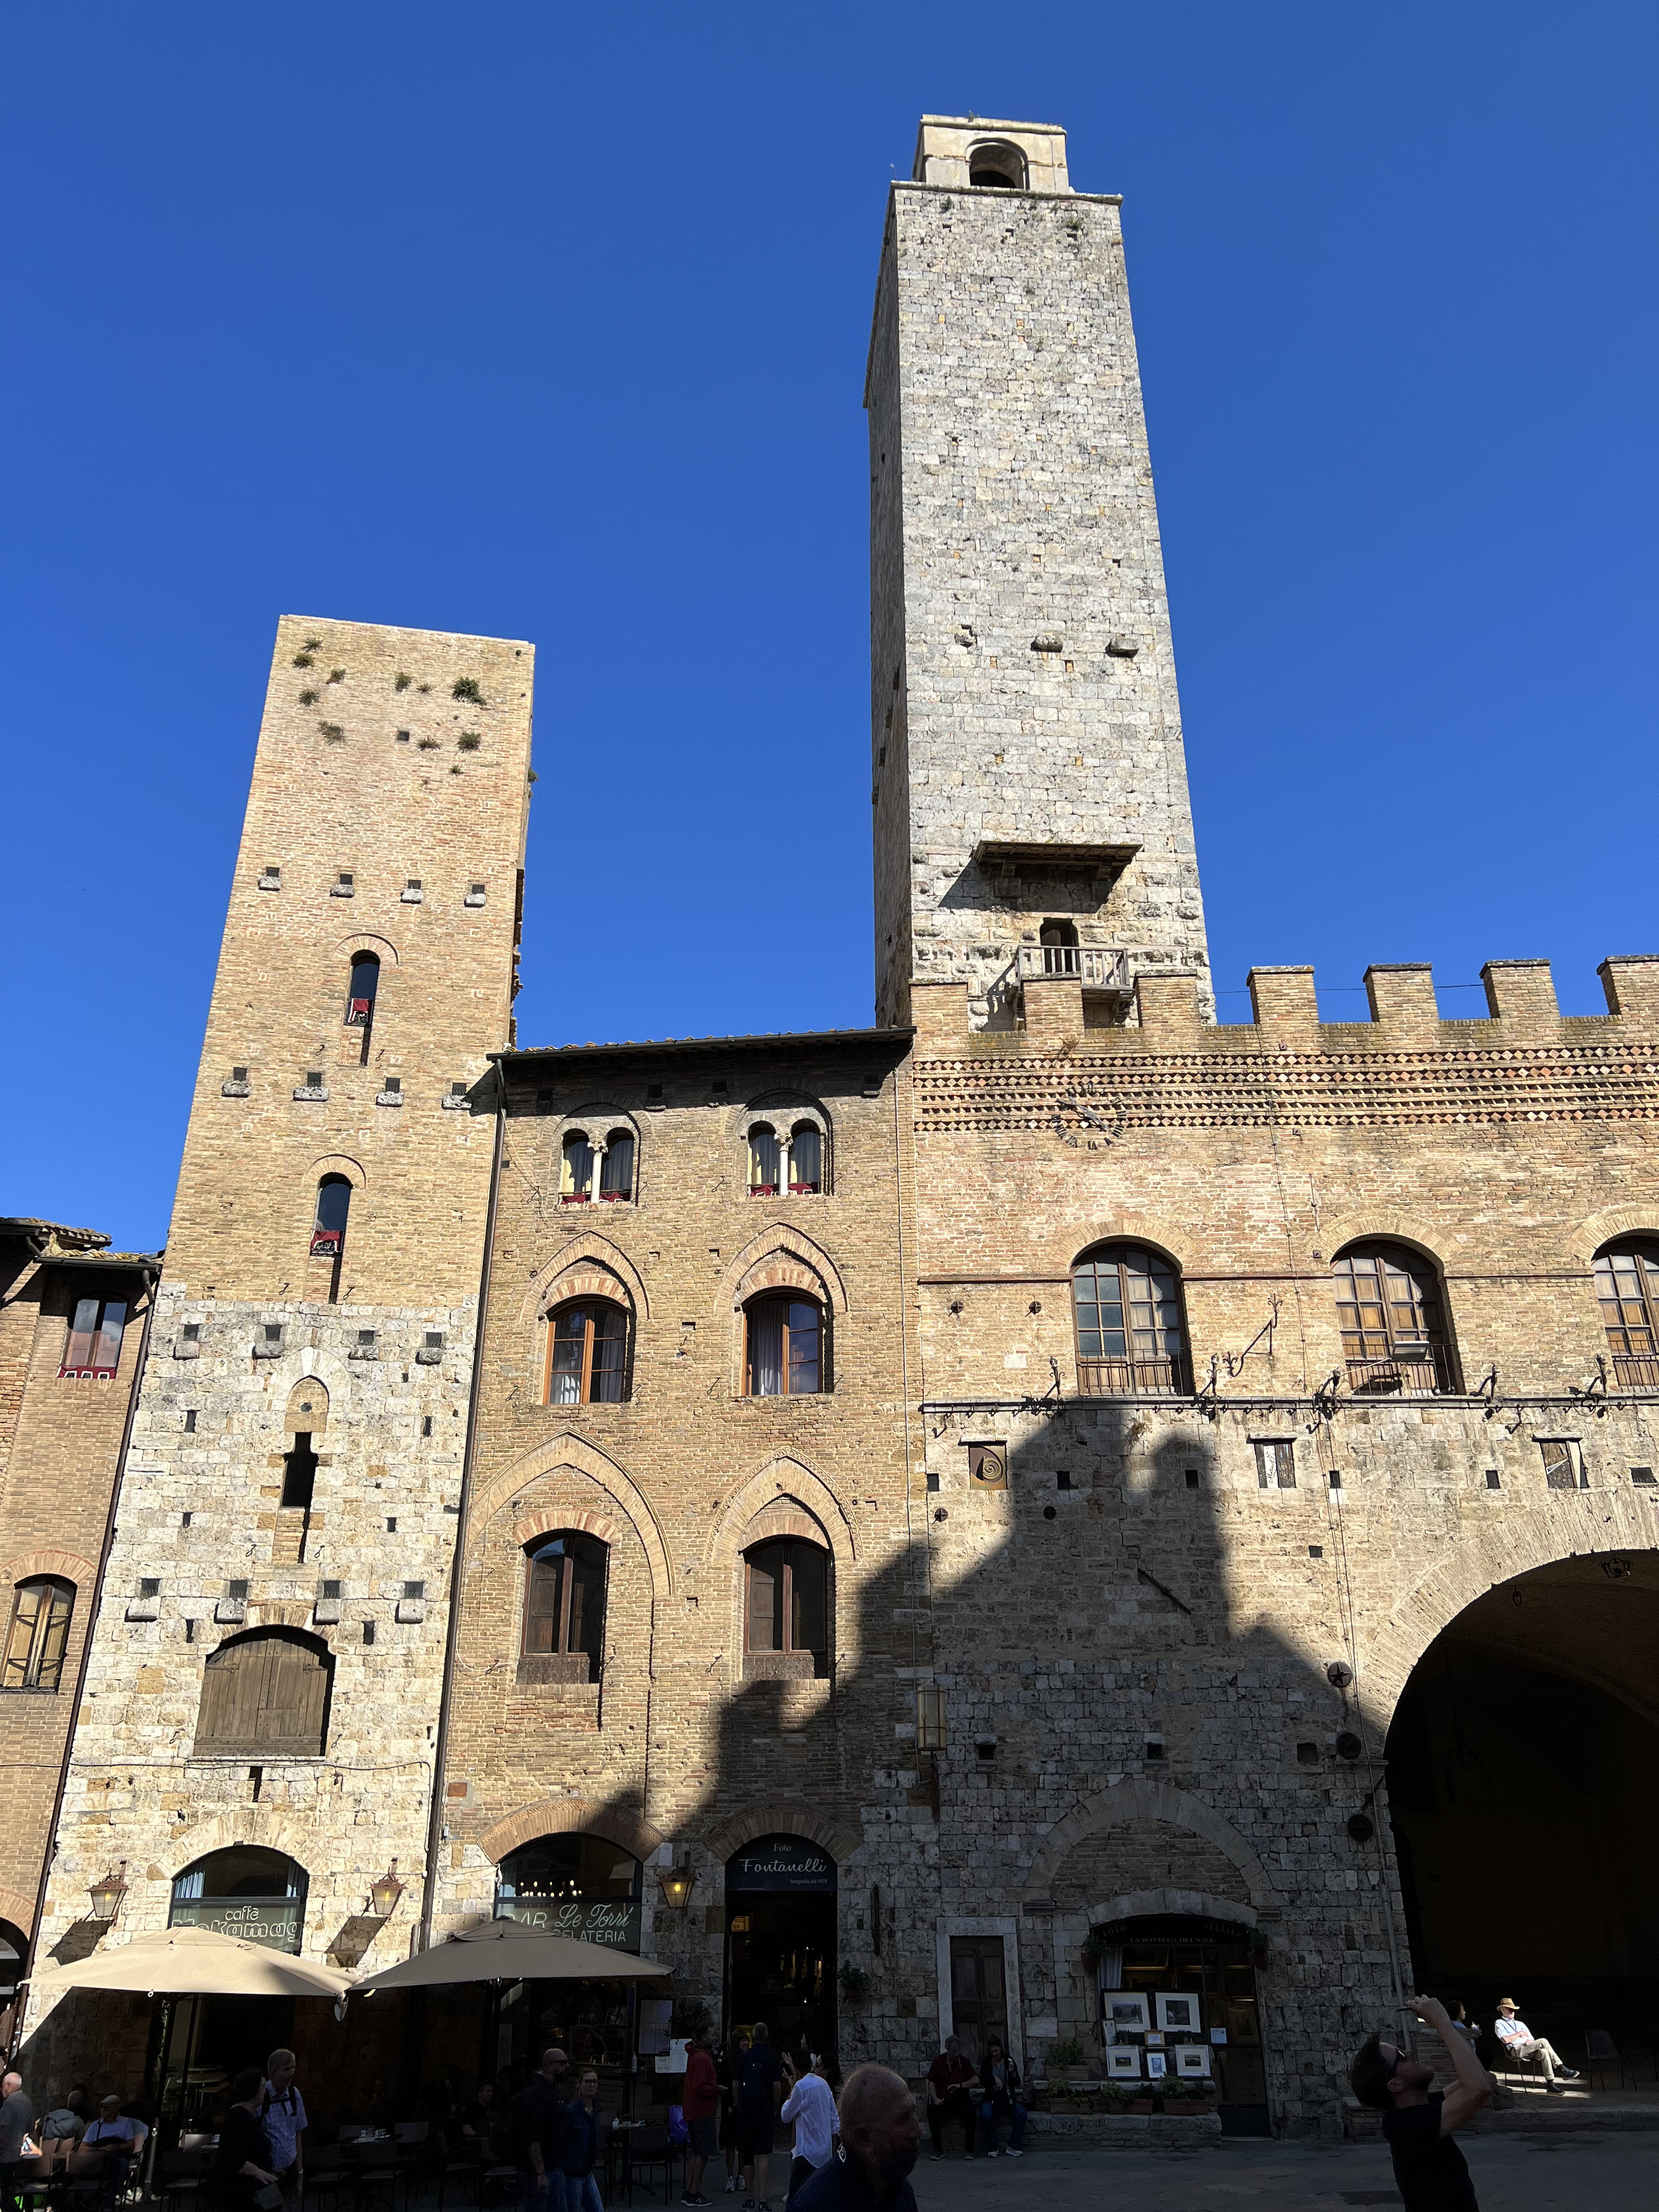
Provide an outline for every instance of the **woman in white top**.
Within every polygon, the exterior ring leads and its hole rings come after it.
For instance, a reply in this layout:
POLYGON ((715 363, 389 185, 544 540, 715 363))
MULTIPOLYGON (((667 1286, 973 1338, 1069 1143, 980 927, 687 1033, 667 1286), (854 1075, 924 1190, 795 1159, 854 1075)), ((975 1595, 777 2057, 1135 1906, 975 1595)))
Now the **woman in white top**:
POLYGON ((783 2059, 788 2080, 788 2094, 780 2112, 782 2119, 793 2124, 794 2137, 787 2191, 791 2200, 813 2173, 828 2164, 833 2154, 837 2118, 834 2097, 826 2078, 829 2063, 825 2054, 816 2056, 810 2073, 798 2078, 787 2054, 783 2059))

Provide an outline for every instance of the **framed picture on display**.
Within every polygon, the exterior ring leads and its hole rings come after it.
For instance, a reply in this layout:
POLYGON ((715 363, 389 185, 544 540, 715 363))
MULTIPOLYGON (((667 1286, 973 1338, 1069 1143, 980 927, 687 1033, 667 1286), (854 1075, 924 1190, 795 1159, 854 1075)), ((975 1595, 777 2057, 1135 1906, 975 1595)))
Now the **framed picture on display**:
POLYGON ((1111 2080, 1140 2080, 1140 2051, 1135 2045, 1113 2045, 1107 2050, 1107 2079, 1111 2080))
POLYGON ((1167 2069, 1166 2055, 1162 2051, 1150 2050, 1146 2055, 1146 2065, 1148 2078, 1155 2080, 1164 2078, 1167 2069))
POLYGON ((1146 2033, 1151 2025, 1148 2002, 1144 1994, 1115 1991, 1104 1993, 1103 1999, 1103 2017, 1117 2033, 1146 2033))
POLYGON ((1177 2076, 1191 2078, 1208 2078, 1212 2072, 1209 2046, 1201 2044, 1179 2046, 1175 2050, 1176 2070, 1177 2076))
POLYGON ((1198 2032, 1200 2027, 1200 2000, 1197 1995, 1158 1992, 1156 1998, 1158 2028, 1166 2032, 1198 2032))

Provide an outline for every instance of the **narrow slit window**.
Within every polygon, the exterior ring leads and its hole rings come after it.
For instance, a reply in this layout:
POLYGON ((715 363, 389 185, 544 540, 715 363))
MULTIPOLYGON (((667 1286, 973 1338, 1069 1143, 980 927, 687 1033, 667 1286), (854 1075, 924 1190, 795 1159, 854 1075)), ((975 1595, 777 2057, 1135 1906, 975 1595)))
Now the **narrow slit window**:
POLYGON ((309 1248, 312 1256, 338 1258, 343 1252, 351 1196, 351 1184, 343 1176, 324 1176, 319 1186, 316 1214, 309 1248))
POLYGON ((769 1125, 761 1123, 749 1132, 749 1193, 751 1197, 773 1197, 778 1195, 780 1179, 780 1146, 776 1131, 769 1125))
POLYGON ((592 1146, 586 1133, 578 1132, 566 1136, 562 1148, 561 1175, 561 1203, 565 1205, 587 1203, 592 1198, 594 1156, 592 1146))
POLYGON ((345 1026, 366 1028, 370 1025, 378 990, 380 964, 378 956, 361 951, 353 957, 348 987, 345 1026))
POLYGON ((608 1137, 601 1164, 599 1198, 604 1202, 623 1202, 631 1199, 633 1191, 635 1140, 630 1133, 615 1130, 608 1137))
POLYGON ((791 1195, 819 1194, 823 1188, 823 1143, 820 1131, 811 1123, 799 1123, 792 1132, 790 1143, 789 1188, 791 1195))

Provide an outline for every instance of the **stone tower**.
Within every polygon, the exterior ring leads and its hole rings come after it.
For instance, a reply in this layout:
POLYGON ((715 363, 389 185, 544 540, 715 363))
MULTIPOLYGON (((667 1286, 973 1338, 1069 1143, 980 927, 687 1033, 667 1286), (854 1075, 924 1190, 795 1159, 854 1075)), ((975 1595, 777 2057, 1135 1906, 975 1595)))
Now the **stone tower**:
POLYGON ((892 187, 866 384, 872 476, 872 749, 878 1022, 908 1022, 916 983, 966 984, 976 1026, 1045 1028, 1030 981, 1059 980, 1090 1027, 1132 1019, 1134 976, 1150 969, 1195 970, 1206 1006, 1211 992, 1160 544, 1115 196, 1076 194, 1068 182, 1064 133, 1058 127, 929 117, 921 123, 912 180, 892 187))
POLYGON ((215 1881, 190 1875, 214 1854, 252 1844, 300 1869, 262 1906, 310 1957, 401 1956, 419 1908, 496 1126, 489 1054, 509 1043, 528 794, 532 652, 526 643, 288 617, 280 624, 152 1334, 48 1893, 46 1948, 88 1915, 88 1886, 125 1862, 126 1886, 114 1940, 185 1918, 216 1924, 215 1881), (395 1861, 403 1895, 389 1923, 368 1915, 368 1886, 395 1861))

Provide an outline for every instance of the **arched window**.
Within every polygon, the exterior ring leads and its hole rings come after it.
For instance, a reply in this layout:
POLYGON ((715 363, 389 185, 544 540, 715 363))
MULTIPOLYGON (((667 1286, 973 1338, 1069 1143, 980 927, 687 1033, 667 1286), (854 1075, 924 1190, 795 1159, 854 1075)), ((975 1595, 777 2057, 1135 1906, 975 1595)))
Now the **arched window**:
POLYGON ((745 1392, 751 1396, 819 1395, 824 1389, 823 1310, 815 1302, 796 1295, 758 1297, 745 1308, 745 1392))
POLYGON ((0 2012, 13 2004, 29 1952, 29 1941, 24 1931, 9 1921, 0 1918, 0 2012))
POLYGON ((576 1662, 555 1671, 556 1680, 598 1680, 603 1659, 608 1547, 594 1537, 571 1531, 562 1531, 538 1538, 528 1547, 522 1654, 526 1659, 560 1659, 576 1662))
POLYGON ((974 187, 1024 190, 1025 184, 1025 161, 1018 149, 1004 142, 976 145, 969 154, 969 183, 974 187))
POLYGON ((1452 1390, 1455 1386, 1438 1281, 1433 1263, 1405 1248, 1381 1242, 1354 1244, 1334 1258, 1332 1273, 1350 1388, 1369 1395, 1431 1394, 1452 1390))
MULTIPOLYGON (((576 1831, 535 1838, 502 1856, 499 1869, 495 1916, 636 1954, 640 1950, 643 1863, 605 1837, 576 1831)), ((605 1984, 567 1984, 561 2037, 575 2063, 627 2064, 626 2014, 605 1984)))
POLYGON ((601 1166, 599 1196, 603 1202, 629 1201, 632 1195, 634 1176, 635 1139, 630 1132, 615 1129, 607 1136, 601 1166))
POLYGON ((344 1022, 346 1026, 369 1027, 378 989, 380 964, 378 956, 371 952, 361 951, 354 954, 349 981, 344 1022))
POLYGON ((823 1140, 821 1132, 811 1123, 804 1121, 795 1124, 790 1136, 788 1188, 791 1195, 819 1194, 823 1188, 823 1140))
POLYGON ((1074 1267, 1073 1281, 1079 1391, 1087 1395, 1187 1395, 1192 1387, 1178 1279, 1170 1261, 1146 1248, 1125 1244, 1097 1248, 1074 1267))
POLYGON ((628 1316, 623 1308, 600 1300, 586 1300, 558 1307, 550 1317, 546 1403, 556 1405, 621 1402, 624 1396, 628 1316))
POLYGON ((749 1193, 751 1197, 774 1197, 779 1193, 781 1148, 776 1131, 769 1123, 757 1123, 750 1129, 748 1139, 749 1168, 749 1193))
POLYGON ((1596 1255, 1594 1264, 1595 1286, 1618 1389, 1651 1390, 1659 1388, 1659 1239, 1632 1237, 1608 1245, 1596 1255))
POLYGON ((322 1756, 325 1746, 333 1662, 326 1645, 319 1638, 295 1629, 259 1628, 222 1644, 206 1660, 194 1755, 215 1757, 313 1758, 322 1756))
POLYGON ((829 1674, 830 1554, 820 1547, 802 1540, 789 1538, 762 1541, 744 1553, 744 1646, 746 1655, 794 1655, 812 1663, 784 1670, 825 1678, 829 1674))
POLYGON ((7 1691, 56 1692, 60 1686, 64 1654, 76 1588, 67 1580, 50 1577, 28 1579, 15 1588, 0 1687, 7 1691))
POLYGON ((175 1878, 172 1887, 168 1925, 201 1927, 295 1954, 300 1952, 309 1882, 305 1868, 283 1854, 261 1846, 238 1844, 202 1858, 175 1878))
POLYGON ((319 1183, 316 1212, 310 1247, 311 1255, 336 1258, 342 1255, 351 1197, 351 1185, 347 1177, 337 1174, 325 1176, 319 1183))
POLYGON ((1078 930, 1074 923, 1061 918, 1043 921, 1039 933, 1042 971, 1046 975, 1076 975, 1081 973, 1078 930))
POLYGON ((594 1157, 592 1145, 585 1133, 574 1131, 564 1138, 562 1152, 561 1177, 561 1204, 589 1203, 592 1195, 594 1157))

